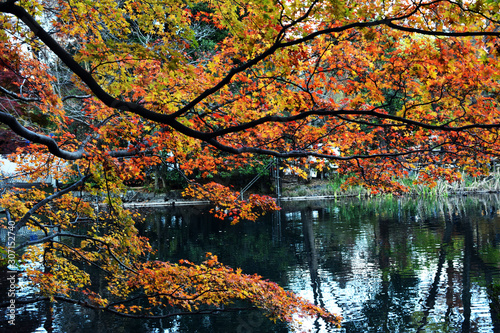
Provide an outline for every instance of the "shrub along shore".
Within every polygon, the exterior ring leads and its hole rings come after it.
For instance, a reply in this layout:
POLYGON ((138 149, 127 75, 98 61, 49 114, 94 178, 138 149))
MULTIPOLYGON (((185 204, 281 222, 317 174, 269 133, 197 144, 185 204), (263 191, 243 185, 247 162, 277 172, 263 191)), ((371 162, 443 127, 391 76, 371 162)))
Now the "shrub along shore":
MULTIPOLYGON (((399 182, 409 188, 408 192, 403 195, 412 196, 440 196, 461 195, 493 193, 500 193, 500 171, 485 177, 463 177, 462 181, 452 183, 442 180, 437 180, 435 186, 431 187, 421 184, 414 183, 415 179, 409 178, 401 179, 399 182)), ((373 196, 370 190, 360 186, 343 186, 348 177, 341 175, 335 175, 327 179, 311 179, 306 182, 284 183, 282 191, 282 198, 309 197, 360 197, 373 196)))

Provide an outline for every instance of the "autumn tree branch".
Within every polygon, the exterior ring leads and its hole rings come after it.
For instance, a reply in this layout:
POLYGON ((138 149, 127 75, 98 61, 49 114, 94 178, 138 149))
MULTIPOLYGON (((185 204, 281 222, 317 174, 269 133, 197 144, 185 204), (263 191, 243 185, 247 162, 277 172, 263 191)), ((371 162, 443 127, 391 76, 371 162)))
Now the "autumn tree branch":
MULTIPOLYGON (((432 2, 416 4, 411 11, 398 17, 351 23, 346 25, 319 30, 311 33, 306 36, 289 41, 283 41, 286 31, 306 18, 314 5, 300 18, 283 27, 278 33, 274 43, 261 53, 229 71, 218 83, 202 92, 196 97, 172 114, 161 114, 150 110, 137 103, 122 101, 111 96, 100 86, 90 73, 77 63, 71 55, 46 31, 39 24, 26 10, 10 1, 0 3, 0 12, 9 13, 21 19, 42 42, 86 84, 96 97, 106 105, 119 110, 133 113, 150 120, 171 126, 175 130, 188 136, 212 143, 214 138, 222 135, 247 129, 271 121, 283 122, 306 118, 308 115, 351 114, 367 114, 384 119, 391 119, 428 129, 437 129, 447 131, 460 131, 470 128, 493 128, 500 127, 500 124, 476 124, 458 127, 435 126, 396 116, 387 115, 374 111, 369 112, 363 111, 309 111, 293 117, 284 117, 268 116, 240 125, 212 132, 204 132, 193 129, 181 123, 175 119, 182 115, 210 96, 217 92, 230 83, 236 74, 246 71, 273 54, 279 49, 305 43, 321 35, 342 32, 348 30, 385 25, 393 29, 427 35, 456 37, 479 36, 500 36, 500 32, 493 31, 459 32, 434 31, 402 26, 393 22, 403 21, 413 15, 421 8, 441 1, 437 0, 432 2)), ((12 116, 0 112, 0 120, 13 129, 16 133, 33 141, 47 146, 50 152, 60 157, 71 160, 78 159, 83 156, 83 149, 76 152, 67 152, 59 149, 53 140, 22 128, 12 116)))
POLYGON ((33 214, 35 214, 38 209, 47 204, 51 202, 55 199, 64 195, 76 189, 85 183, 85 182, 90 176, 86 175, 76 182, 62 190, 59 191, 53 194, 48 196, 33 206, 16 224, 15 230, 16 234, 20 228, 25 226, 33 214))

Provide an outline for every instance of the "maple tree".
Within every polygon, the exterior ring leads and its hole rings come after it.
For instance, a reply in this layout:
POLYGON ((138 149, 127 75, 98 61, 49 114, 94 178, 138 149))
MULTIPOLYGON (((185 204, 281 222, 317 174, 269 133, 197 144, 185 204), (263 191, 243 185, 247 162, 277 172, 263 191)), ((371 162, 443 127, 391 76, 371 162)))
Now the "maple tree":
POLYGON ((189 180, 198 175, 208 181, 190 182, 185 195, 212 200, 217 217, 254 220, 264 211, 279 209, 272 198, 255 195, 243 200, 231 189, 209 180, 221 168, 228 171, 244 166, 259 155, 275 156, 287 161, 297 160, 307 166, 307 157, 314 157, 319 170, 333 159, 341 174, 349 174, 349 184, 363 184, 374 193, 407 191, 397 180, 411 172, 418 172, 417 182, 433 186, 437 179, 458 180, 463 172, 475 175, 487 174, 498 153, 500 86, 500 2, 493 0, 463 1, 378 1, 364 2, 328 0, 238 2, 230 0, 214 0, 200 3, 174 0, 122 1, 5 0, 0 2, 0 53, 3 76, 16 76, 9 86, 1 84, 2 98, 23 105, 23 112, 1 108, 0 122, 31 143, 9 157, 20 164, 19 171, 37 178, 49 174, 65 185, 51 193, 41 189, 12 189, 1 197, 0 203, 15 223, 14 233, 25 227, 41 232, 43 236, 16 246, 27 263, 43 257, 43 268, 30 267, 25 273, 39 288, 40 297, 79 303, 83 296, 88 306, 130 316, 155 317, 157 308, 176 308, 181 311, 204 312, 207 306, 219 307, 235 299, 246 300, 267 311, 271 318, 291 321, 294 314, 319 315, 336 325, 340 319, 269 282, 222 265, 211 253, 203 264, 151 262, 146 259, 151 249, 134 227, 138 217, 121 206, 126 182, 144 177, 145 170, 163 163, 175 164, 189 180), (107 274, 107 294, 93 292, 88 267, 97 267, 107 274))

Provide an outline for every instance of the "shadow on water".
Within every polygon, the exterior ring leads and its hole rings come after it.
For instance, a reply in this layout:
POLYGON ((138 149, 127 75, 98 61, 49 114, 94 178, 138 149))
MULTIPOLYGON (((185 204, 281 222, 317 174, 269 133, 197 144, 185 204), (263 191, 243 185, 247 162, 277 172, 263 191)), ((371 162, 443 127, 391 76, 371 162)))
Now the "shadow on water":
MULTIPOLYGON (((259 274, 344 317, 343 327, 333 332, 499 332, 498 305, 491 303, 488 294, 492 285, 500 283, 500 197, 493 195, 481 197, 463 197, 427 200, 385 198, 368 200, 310 201, 285 203, 281 212, 268 215, 256 222, 242 222, 232 227, 228 221, 214 220, 205 209, 185 207, 143 211, 148 221, 139 226, 142 234, 149 237, 156 252, 154 259, 175 261, 182 258, 197 262, 202 261, 207 251, 217 254, 221 262, 234 267, 241 267, 244 272, 259 274)), ((213 316, 196 316, 157 321, 129 320, 65 304, 44 304, 20 307, 16 332, 177 332, 289 332, 285 324, 272 324, 258 312, 227 313, 213 316)), ((303 321, 303 328, 316 332, 330 332, 319 319, 303 321)), ((0 271, 0 294, 7 295, 5 279, 0 271)), ((5 318, 0 324, 0 330, 6 327, 5 318)))

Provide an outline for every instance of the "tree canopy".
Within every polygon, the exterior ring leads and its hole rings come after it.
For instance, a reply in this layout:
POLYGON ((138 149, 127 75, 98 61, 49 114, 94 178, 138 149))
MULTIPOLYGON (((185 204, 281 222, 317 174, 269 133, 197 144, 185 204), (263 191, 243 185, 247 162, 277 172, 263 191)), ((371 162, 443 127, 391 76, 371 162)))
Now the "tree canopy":
POLYGON ((230 0, 189 1, 167 0, 141 1, 27 0, 0 1, 0 120, 4 133, 14 133, 24 142, 11 157, 20 164, 20 172, 38 178, 49 174, 64 184, 52 193, 42 189, 9 189, 0 199, 3 208, 15 224, 11 233, 26 227, 43 233, 43 237, 16 246, 27 262, 43 258, 43 267, 26 269, 27 275, 40 291, 31 301, 47 298, 73 302, 130 316, 157 317, 158 308, 179 309, 171 314, 208 311, 241 298, 266 311, 272 319, 292 321, 294 313, 320 316, 335 324, 340 319, 257 276, 247 275, 220 264, 212 253, 203 264, 147 261, 150 250, 147 240, 139 236, 135 225, 139 217, 121 206, 126 181, 143 178, 148 169, 163 163, 175 164, 190 182, 185 195, 210 199, 219 218, 255 219, 264 211, 279 209, 271 197, 254 195, 245 200, 230 188, 209 180, 216 173, 242 167, 264 154, 307 164, 307 157, 315 157, 320 170, 328 160, 335 162, 340 173, 348 174, 350 184, 360 184, 376 192, 404 193, 407 189, 395 180, 412 172, 418 172, 418 182, 432 186, 438 179, 457 180, 464 173, 483 176, 497 160, 500 122, 500 3, 496 0, 459 1, 427 0, 414 1, 268 0, 241 2, 230 0), (93 289, 88 267, 98 267, 107 277, 107 291, 102 294, 93 289))

